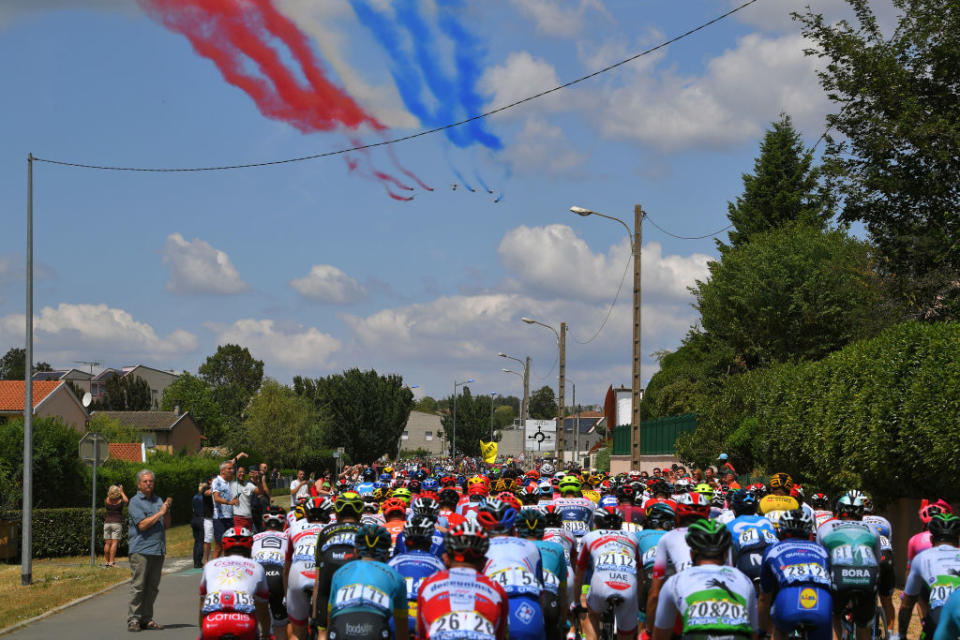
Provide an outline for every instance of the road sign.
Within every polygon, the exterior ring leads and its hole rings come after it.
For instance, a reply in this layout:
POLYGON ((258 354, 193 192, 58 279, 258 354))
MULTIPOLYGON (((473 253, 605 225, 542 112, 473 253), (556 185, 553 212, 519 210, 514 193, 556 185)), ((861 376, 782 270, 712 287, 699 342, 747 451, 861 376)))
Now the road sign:
POLYGON ((93 432, 89 432, 81 438, 79 445, 79 456, 84 462, 93 463, 95 454, 97 464, 103 464, 109 456, 109 443, 102 435, 93 432))

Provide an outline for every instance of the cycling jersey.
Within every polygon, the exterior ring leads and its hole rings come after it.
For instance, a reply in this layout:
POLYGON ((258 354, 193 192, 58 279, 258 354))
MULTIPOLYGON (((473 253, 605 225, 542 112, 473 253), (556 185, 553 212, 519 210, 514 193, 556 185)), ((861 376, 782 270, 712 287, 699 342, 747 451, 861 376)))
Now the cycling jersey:
POLYGON ((291 623, 303 626, 309 616, 309 601, 303 589, 313 589, 316 579, 316 562, 315 553, 317 538, 320 532, 326 525, 319 523, 311 523, 305 519, 298 521, 293 533, 288 532, 289 536, 286 560, 290 567, 288 575, 286 601, 287 609, 291 623))
POLYGON ((628 523, 640 526, 644 524, 646 519, 644 510, 641 506, 627 504, 629 505, 622 505, 617 507, 617 511, 621 514, 624 524, 628 523))
POLYGON ((749 637, 758 626, 756 597, 752 583, 748 577, 733 567, 704 564, 690 567, 666 580, 660 593, 654 626, 664 629, 673 629, 677 616, 681 617, 683 634, 707 633, 713 635, 739 635, 749 637))
POLYGON ((798 501, 791 496, 785 496, 770 494, 760 499, 758 506, 758 513, 764 515, 776 511, 788 511, 800 508, 798 501))
POLYGON ((283 566, 287 557, 288 539, 285 531, 267 530, 254 535, 251 551, 251 558, 260 565, 264 565, 283 566))
POLYGON ((568 575, 567 570, 566 550, 560 542, 548 540, 535 540, 533 542, 540 552, 544 583, 544 590, 559 596, 561 583, 566 583, 568 575))
POLYGON ((860 521, 835 519, 824 523, 817 531, 817 541, 829 550, 833 591, 833 609, 835 615, 841 615, 849 602, 853 621, 858 627, 869 628, 873 625, 876 606, 876 590, 880 569, 878 560, 880 556, 879 537, 871 525, 860 521))
POLYGON ((204 615, 214 612, 227 611, 249 614, 254 614, 257 601, 266 602, 270 596, 263 568, 252 559, 236 555, 220 556, 210 561, 204 566, 200 587, 200 594, 203 598, 202 611, 204 615))
POLYGON ((435 574, 422 582, 417 601, 417 637, 421 640, 461 640, 466 637, 472 640, 506 640, 509 611, 508 597, 502 587, 474 569, 466 567, 456 567, 435 574))
POLYGON ((956 640, 960 635, 960 590, 955 590, 941 610, 940 618, 934 635, 933 640, 956 640))
POLYGON ((719 523, 727 525, 729 522, 733 521, 736 517, 735 513, 730 509, 724 509, 716 516, 715 520, 719 523))
POLYGON ((879 537, 880 547, 881 552, 887 553, 892 551, 892 527, 890 523, 886 518, 876 515, 871 514, 863 516, 862 521, 874 527, 879 537))
POLYGON ((594 513, 596 509, 596 504, 588 498, 578 498, 563 497, 553 500, 556 510, 561 516, 561 528, 570 532, 576 537, 580 537, 589 532, 592 527, 594 513))
MULTIPOLYGON (((444 534, 436 530, 432 535, 429 553, 442 560, 442 556, 444 552, 444 534)), ((393 552, 393 558, 403 554, 408 553, 406 546, 404 533, 400 532, 395 540, 393 552)))
POLYGON ((946 544, 942 544, 920 552, 914 559, 904 589, 904 595, 926 598, 928 605, 927 617, 932 629, 937 626, 941 614, 941 610, 954 591, 960 590, 960 549, 946 544))
POLYGON ((568 602, 572 602, 574 597, 573 591, 574 585, 573 569, 575 540, 574 536, 568 531, 558 528, 549 527, 544 530, 543 541, 555 542, 559 544, 565 549, 565 558, 567 565, 567 596, 568 602))
POLYGON ((355 536, 360 525, 356 523, 346 522, 327 524, 318 534, 315 546, 316 570, 319 585, 317 601, 318 605, 317 609, 318 623, 320 627, 326 627, 327 617, 327 608, 319 604, 327 601, 331 595, 331 581, 336 571, 350 561, 356 558, 354 543, 355 536))
POLYGON ((608 600, 612 597, 618 597, 622 600, 614 610, 618 631, 627 632, 636 629, 638 618, 637 571, 641 561, 637 542, 633 535, 627 532, 607 530, 596 530, 585 535, 582 540, 582 547, 577 563, 578 570, 590 570, 589 591, 587 597, 587 604, 594 613, 602 613, 606 608, 608 600))
POLYGON ((485 504, 485 500, 477 501, 471 501, 468 499, 464 499, 457 505, 457 514, 471 520, 475 520, 480 509, 485 504))
POLYGON ((647 529, 633 534, 638 545, 638 550, 641 558, 641 562, 644 573, 648 578, 652 576, 652 572, 656 555, 656 549, 658 541, 668 532, 665 530, 647 529))
POLYGON ((834 518, 832 511, 826 510, 815 510, 813 513, 814 523, 815 521, 815 527, 818 528, 824 523, 834 518))
POLYGON ((361 496, 373 493, 375 489, 374 482, 362 482, 357 484, 353 490, 361 496))
POLYGON ((775 626, 786 635, 799 625, 809 626, 811 640, 830 640, 832 633, 831 623, 832 603, 830 588, 829 556, 821 545, 807 540, 791 539, 767 547, 763 555, 760 590, 775 596, 772 612, 775 626))
POLYGON ((405 519, 386 521, 381 525, 391 534, 391 544, 393 548, 395 548, 398 536, 402 533, 406 523, 405 519))
POLYGON ((543 573, 540 552, 537 546, 531 541, 509 536, 498 536, 491 539, 486 556, 487 560, 484 570, 484 574, 502 587, 508 596, 509 620, 509 632, 512 640, 540 640, 545 632, 545 622, 539 597, 543 587, 543 573))
POLYGON ((431 553, 415 550, 411 550, 395 556, 389 561, 389 565, 393 568, 404 578, 407 591, 409 626, 411 638, 414 634, 416 629, 417 609, 417 600, 418 592, 422 582, 434 574, 445 569, 445 565, 441 560, 431 553))
POLYGON ((923 531, 912 536, 908 542, 907 559, 908 559, 907 566, 909 572, 913 558, 921 552, 932 547, 931 536, 930 531, 923 531))
POLYGON ((369 560, 353 560, 340 567, 333 576, 327 603, 330 637, 362 637, 366 638, 385 637, 389 634, 389 623, 396 613, 402 612, 403 617, 399 619, 402 625, 407 613, 407 590, 405 580, 395 569, 381 562, 369 560), (359 635, 357 629, 363 630, 359 635))
POLYGON ((744 515, 736 518, 727 525, 732 537, 731 551, 733 564, 754 581, 758 580, 760 576, 764 551, 769 545, 776 544, 779 540, 776 532, 771 522, 762 516, 752 515, 744 515))
POLYGON ((685 538, 687 527, 680 527, 668 532, 659 539, 656 546, 652 578, 665 578, 669 575, 680 572, 692 566, 692 560, 689 548, 686 543, 685 538))

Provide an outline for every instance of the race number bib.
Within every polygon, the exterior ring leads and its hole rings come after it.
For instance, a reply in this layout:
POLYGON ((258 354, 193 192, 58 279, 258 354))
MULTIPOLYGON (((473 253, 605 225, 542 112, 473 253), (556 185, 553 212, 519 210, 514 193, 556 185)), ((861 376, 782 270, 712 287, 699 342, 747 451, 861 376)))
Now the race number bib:
POLYGON ((687 598, 688 606, 683 615, 684 633, 695 632, 700 629, 739 631, 744 630, 749 634, 751 630, 747 605, 745 599, 737 594, 733 594, 722 589, 717 588, 693 594, 687 598))
POLYGON ((598 554, 595 566, 595 570, 600 571, 614 571, 621 572, 636 573, 636 560, 634 556, 629 554, 617 552, 607 552, 598 554))
POLYGON ((762 546, 766 546, 778 542, 776 536, 767 530, 756 527, 750 527, 740 531, 738 536, 737 545, 740 549, 744 550, 762 546))
POLYGON ((930 588, 929 603, 930 610, 941 608, 950 597, 952 593, 960 588, 960 577, 951 575, 938 575, 930 588))
POLYGON ((524 568, 520 567, 510 567, 493 572, 488 578, 500 584, 509 595, 526 594, 539 594, 539 585, 535 575, 524 568))
POLYGON ((881 550, 887 551, 892 550, 892 546, 888 537, 880 534, 879 538, 880 546, 881 550))
POLYGON ((441 640, 492 640, 496 637, 494 624, 476 612, 472 611, 459 611, 449 613, 438 618, 431 624, 427 636, 432 639, 441 640))
POLYGON ((656 545, 644 552, 642 559, 642 563, 644 567, 652 566, 654 564, 656 556, 656 545))
POLYGON ((788 565, 783 567, 784 576, 789 580, 798 582, 803 581, 813 581, 819 583, 825 584, 829 583, 830 576, 825 568, 819 564, 815 563, 798 563, 800 564, 788 565))
POLYGON ((544 585, 544 589, 553 594, 559 594, 559 590, 560 582, 557 576, 550 572, 545 570, 543 583, 544 585))
POLYGON ((279 551, 272 551, 261 551, 256 554, 253 559, 261 565, 284 565, 284 555, 279 551))
POLYGON ((340 609, 356 606, 367 605, 372 605, 384 611, 390 611, 390 600, 387 594, 374 586, 356 583, 344 586, 337 590, 334 599, 334 604, 335 608, 340 609))
POLYGON ((293 562, 307 565, 311 567, 315 564, 316 543, 315 539, 309 539, 297 543, 294 548, 292 559, 293 562))
POLYGON ((334 546, 353 546, 355 536, 353 533, 347 532, 345 533, 341 533, 334 536, 324 543, 321 548, 321 553, 334 546))
POLYGON ((241 591, 226 591, 222 590, 208 593, 204 596, 203 607, 203 612, 207 613, 215 611, 234 611, 248 613, 255 611, 255 605, 253 597, 248 593, 241 591))
POLYGON ((584 533, 589 530, 585 522, 577 520, 562 521, 562 529, 566 531, 577 533, 584 533))

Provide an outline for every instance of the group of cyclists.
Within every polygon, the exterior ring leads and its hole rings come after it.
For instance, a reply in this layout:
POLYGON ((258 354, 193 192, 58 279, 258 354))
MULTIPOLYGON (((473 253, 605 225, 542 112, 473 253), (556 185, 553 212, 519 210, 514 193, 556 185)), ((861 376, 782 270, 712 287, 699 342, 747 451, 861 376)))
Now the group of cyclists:
POLYGON ((513 640, 723 638, 901 638, 905 640, 915 606, 919 607, 925 639, 960 639, 960 520, 946 501, 924 502, 919 514, 924 530, 909 541, 906 583, 897 613, 893 600, 895 576, 890 522, 876 514, 868 494, 853 489, 832 500, 820 492, 809 496, 785 473, 774 474, 767 483, 733 489, 727 485, 621 474, 557 471, 547 461, 534 471, 494 467, 484 474, 457 476, 440 467, 403 470, 366 468, 356 482, 340 479, 332 495, 300 498, 289 511, 274 505, 264 516, 262 533, 236 527, 223 534, 224 555, 204 565, 199 613, 203 639, 273 637, 330 639, 513 640))

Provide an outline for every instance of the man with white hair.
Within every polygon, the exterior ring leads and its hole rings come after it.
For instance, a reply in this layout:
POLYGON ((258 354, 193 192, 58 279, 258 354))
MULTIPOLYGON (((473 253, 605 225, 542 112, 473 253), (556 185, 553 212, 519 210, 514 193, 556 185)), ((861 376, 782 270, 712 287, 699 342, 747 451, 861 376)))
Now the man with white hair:
POLYGON ((165 529, 170 526, 172 499, 168 497, 165 501, 154 494, 155 476, 151 470, 143 469, 136 475, 138 492, 129 502, 128 511, 130 521, 129 534, 129 559, 132 576, 130 588, 130 602, 127 619, 129 632, 138 632, 142 629, 163 629, 153 618, 153 606, 158 593, 165 553, 165 529))
POLYGON ((223 461, 220 466, 220 474, 214 478, 211 487, 211 493, 214 505, 213 523, 215 548, 214 557, 220 557, 222 553, 222 537, 225 531, 233 526, 233 507, 240 503, 236 494, 236 487, 233 482, 234 476, 234 461, 223 461))

